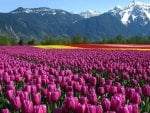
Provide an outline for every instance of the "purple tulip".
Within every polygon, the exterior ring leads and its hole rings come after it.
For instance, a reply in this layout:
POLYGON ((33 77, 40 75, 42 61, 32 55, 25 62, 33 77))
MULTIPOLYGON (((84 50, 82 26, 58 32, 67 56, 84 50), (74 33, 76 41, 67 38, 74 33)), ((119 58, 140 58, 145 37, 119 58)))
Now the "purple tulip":
POLYGON ((16 97, 15 97, 11 99, 12 105, 15 110, 19 110, 21 107, 21 101, 19 96, 18 96, 16 97))
POLYGON ((19 96, 20 96, 21 102, 23 102, 25 100, 29 100, 29 93, 27 92, 21 92, 19 96))
POLYGON ((1 113, 10 113, 9 109, 3 109, 2 108, 1 113))
POLYGON ((48 91, 53 92, 56 90, 56 84, 52 84, 48 85, 48 91))
POLYGON ((98 94, 102 95, 106 92, 105 91, 104 87, 99 87, 98 90, 98 94))
POLYGON ((142 91, 144 95, 144 96, 149 97, 150 97, 150 85, 145 85, 142 87, 142 91))
POLYGON ((99 106, 96 106, 96 113, 103 113, 103 109, 101 105, 97 105, 99 106))
POLYGON ((109 93, 112 95, 116 94, 117 92, 117 87, 116 86, 112 86, 110 89, 109 93))
POLYGON ((81 105, 80 102, 77 106, 75 111, 77 112, 75 113, 85 113, 85 105, 81 105))
POLYGON ((95 105, 97 105, 98 101, 97 95, 95 93, 89 94, 88 98, 90 103, 90 104, 95 105))
POLYGON ((32 100, 34 104, 35 105, 39 105, 41 102, 41 94, 39 93, 35 93, 34 95, 33 93, 32 100))
POLYGON ((110 110, 110 106, 111 106, 110 100, 106 99, 108 98, 103 98, 101 103, 104 110, 106 111, 110 110))
POLYGON ((82 94, 85 95, 88 93, 88 86, 82 86, 81 91, 82 94))
POLYGON ((52 101, 51 96, 51 92, 48 91, 47 94, 47 100, 50 104, 52 101))
POLYGON ((67 109, 71 110, 75 110, 77 105, 78 105, 78 101, 77 98, 73 97, 75 98, 71 97, 67 97, 64 102, 64 104, 66 108, 67 109))
POLYGON ((24 100, 22 104, 22 112, 25 113, 33 113, 33 103, 32 102, 28 100, 24 100))
POLYGON ((37 88, 36 85, 32 85, 31 88, 31 92, 32 94, 37 92, 37 88))
POLYGON ((53 102, 57 102, 60 98, 61 96, 61 91, 60 90, 56 90, 56 91, 51 93, 51 99, 53 102))
POLYGON ((36 105, 35 107, 34 105, 33 112, 34 113, 47 113, 47 109, 46 105, 36 105))
POLYGON ((54 111, 54 113, 62 113, 62 110, 60 108, 56 108, 54 111))
POLYGON ((127 106, 122 106, 124 107, 121 106, 117 108, 117 113, 130 113, 130 112, 127 106))
POLYGON ((14 91, 12 90, 6 90, 6 95, 9 100, 11 100, 12 99, 14 95, 14 91))
POLYGON ((88 104, 88 100, 87 97, 83 97, 83 96, 79 98, 79 103, 82 104, 88 104))
POLYGON ((86 105, 85 109, 85 113, 96 113, 96 107, 93 105, 86 105))
POLYGON ((136 92, 132 93, 132 94, 130 98, 130 102, 136 104, 140 104, 141 103, 141 99, 140 95, 136 92))

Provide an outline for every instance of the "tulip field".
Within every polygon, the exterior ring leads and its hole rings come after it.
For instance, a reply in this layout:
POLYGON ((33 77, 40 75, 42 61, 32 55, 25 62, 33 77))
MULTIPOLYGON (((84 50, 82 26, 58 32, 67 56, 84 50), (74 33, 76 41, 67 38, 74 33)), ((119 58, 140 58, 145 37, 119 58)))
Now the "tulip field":
POLYGON ((45 47, 39 46, 35 47, 29 46, 1 46, 0 49, 0 113, 150 113, 150 48, 139 48, 141 49, 133 48, 131 49, 124 47, 124 49, 117 49, 113 47, 105 49, 98 48, 95 46, 92 48, 87 48, 88 46, 84 45, 84 48, 80 46, 72 45, 69 50, 68 47, 62 47, 55 49, 55 45, 51 48, 43 49, 45 47))

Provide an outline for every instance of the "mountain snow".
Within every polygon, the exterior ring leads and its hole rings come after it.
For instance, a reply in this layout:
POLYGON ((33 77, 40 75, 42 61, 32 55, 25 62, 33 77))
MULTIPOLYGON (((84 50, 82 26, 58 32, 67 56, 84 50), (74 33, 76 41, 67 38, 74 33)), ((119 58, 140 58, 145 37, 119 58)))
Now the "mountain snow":
POLYGON ((146 4, 141 2, 134 1, 127 6, 128 7, 122 8, 119 6, 115 7, 114 9, 109 11, 109 13, 110 13, 114 16, 115 16, 120 19, 121 22, 125 25, 127 25, 131 23, 132 22, 137 22, 137 21, 142 25, 146 25, 150 20, 150 4, 146 4))
POLYGON ((57 13, 58 12, 62 14, 66 14, 66 11, 61 10, 57 9, 53 9, 44 7, 38 8, 25 8, 19 7, 21 8, 18 8, 10 13, 13 13, 11 14, 22 13, 32 13, 41 14, 42 16, 45 15, 56 15, 57 13))
POLYGON ((84 18, 88 18, 100 15, 100 12, 98 11, 92 10, 88 10, 84 12, 79 13, 81 14, 78 14, 84 18))

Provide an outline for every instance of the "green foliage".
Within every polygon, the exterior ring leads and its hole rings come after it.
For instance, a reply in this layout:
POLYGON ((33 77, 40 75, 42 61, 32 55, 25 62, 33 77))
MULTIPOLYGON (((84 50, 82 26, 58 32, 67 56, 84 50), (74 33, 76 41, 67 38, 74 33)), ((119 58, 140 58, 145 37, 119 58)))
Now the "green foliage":
POLYGON ((116 36, 115 38, 107 39, 109 38, 104 38, 99 41, 99 43, 104 44, 150 44, 150 37, 145 37, 135 36, 127 38, 126 38, 121 35, 116 36))
POLYGON ((5 34, 0 34, 0 44, 1 46, 8 45, 15 45, 17 43, 15 41, 5 34))
POLYGON ((28 45, 35 45, 35 40, 33 39, 28 41, 28 45))
POLYGON ((23 45, 24 44, 23 39, 20 39, 18 43, 18 45, 23 45))
POLYGON ((71 43, 73 44, 77 44, 88 43, 88 38, 86 37, 82 37, 84 36, 76 35, 78 36, 73 36, 75 37, 71 38, 71 43))

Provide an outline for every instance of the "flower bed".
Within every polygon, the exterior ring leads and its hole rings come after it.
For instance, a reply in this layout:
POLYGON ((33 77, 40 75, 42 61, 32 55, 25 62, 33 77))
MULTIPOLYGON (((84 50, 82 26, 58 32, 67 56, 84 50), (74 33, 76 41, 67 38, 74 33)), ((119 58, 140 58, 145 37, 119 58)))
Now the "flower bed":
POLYGON ((137 113, 150 112, 150 51, 146 51, 128 50, 124 51, 120 50, 112 50, 112 51, 97 49, 42 49, 33 47, 23 46, 16 46, 11 47, 7 46, 8 47, 0 47, 0 107, 1 113, 137 113))

